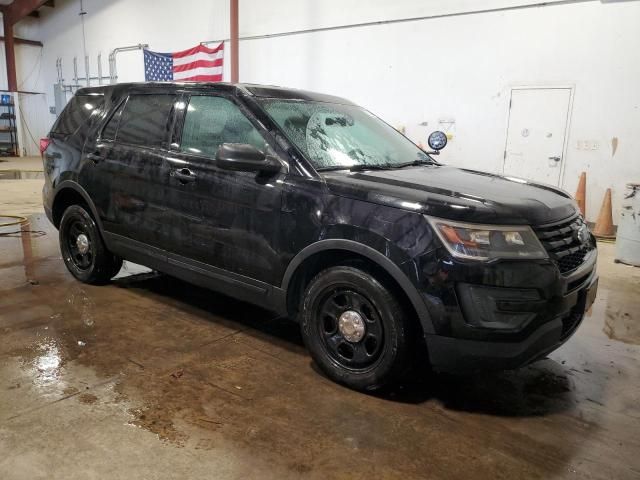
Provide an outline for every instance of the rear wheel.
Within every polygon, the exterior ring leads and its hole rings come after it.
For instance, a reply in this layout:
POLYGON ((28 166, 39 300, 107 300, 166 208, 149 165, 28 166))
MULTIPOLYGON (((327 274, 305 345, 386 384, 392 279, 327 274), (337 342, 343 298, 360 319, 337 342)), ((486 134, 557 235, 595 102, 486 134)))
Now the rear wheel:
POLYGON ((93 284, 102 284, 106 283, 119 272, 122 265, 122 259, 114 255, 106 249, 94 220, 84 207, 80 205, 72 205, 65 210, 59 228, 59 239, 61 251, 66 267, 74 277, 83 282, 93 284))
POLYGON ((314 360, 330 379, 358 390, 375 390, 393 383, 405 371, 410 343, 407 337, 407 316, 391 291, 382 283, 366 272, 350 266, 331 267, 320 273, 310 282, 303 300, 301 316, 301 327, 303 339, 314 360))

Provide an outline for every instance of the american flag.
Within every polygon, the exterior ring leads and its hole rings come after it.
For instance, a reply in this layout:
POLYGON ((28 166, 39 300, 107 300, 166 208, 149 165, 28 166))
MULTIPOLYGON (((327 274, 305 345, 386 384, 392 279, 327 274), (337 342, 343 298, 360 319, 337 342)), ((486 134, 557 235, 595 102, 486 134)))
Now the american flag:
POLYGON ((216 48, 209 48, 203 45, 199 45, 193 48, 179 52, 167 53, 154 52, 144 49, 145 81, 206 81, 215 82, 222 81, 223 69, 224 43, 220 43, 216 48))

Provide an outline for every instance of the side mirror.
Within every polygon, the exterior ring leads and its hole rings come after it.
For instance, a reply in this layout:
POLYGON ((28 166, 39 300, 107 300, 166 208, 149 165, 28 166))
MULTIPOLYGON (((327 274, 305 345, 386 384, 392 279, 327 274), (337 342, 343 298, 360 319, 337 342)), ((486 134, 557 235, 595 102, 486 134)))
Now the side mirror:
POLYGON ((445 133, 441 131, 434 131, 429 135, 428 140, 428 144, 431 149, 437 152, 441 150, 446 146, 448 141, 447 137, 445 133))
POLYGON ((280 171, 282 167, 281 163, 275 157, 266 155, 264 152, 249 144, 224 143, 218 149, 216 156, 216 165, 220 168, 228 170, 241 171, 247 171, 275 173, 280 171))

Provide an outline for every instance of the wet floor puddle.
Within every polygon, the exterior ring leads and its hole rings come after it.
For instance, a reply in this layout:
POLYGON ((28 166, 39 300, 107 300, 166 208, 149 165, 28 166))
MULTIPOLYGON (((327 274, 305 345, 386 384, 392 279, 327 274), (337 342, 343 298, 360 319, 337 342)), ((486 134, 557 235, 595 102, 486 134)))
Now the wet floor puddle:
POLYGON ((44 173, 41 171, 12 170, 0 170, 0 180, 14 180, 37 179, 44 179, 44 173))

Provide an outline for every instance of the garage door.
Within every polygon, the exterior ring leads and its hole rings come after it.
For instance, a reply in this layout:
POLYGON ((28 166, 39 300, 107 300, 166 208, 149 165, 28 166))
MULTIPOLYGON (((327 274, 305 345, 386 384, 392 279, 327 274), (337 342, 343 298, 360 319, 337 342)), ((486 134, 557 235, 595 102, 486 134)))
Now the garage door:
POLYGON ((571 95, 570 88, 512 89, 506 147, 504 154, 504 174, 528 179, 557 186, 559 185, 564 160, 563 156, 571 95))

